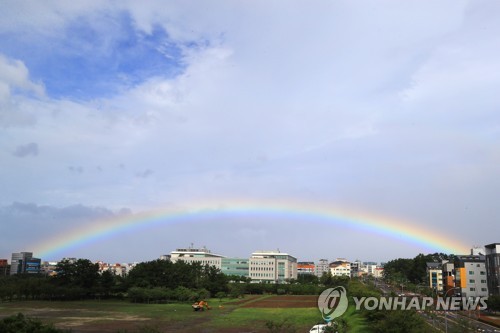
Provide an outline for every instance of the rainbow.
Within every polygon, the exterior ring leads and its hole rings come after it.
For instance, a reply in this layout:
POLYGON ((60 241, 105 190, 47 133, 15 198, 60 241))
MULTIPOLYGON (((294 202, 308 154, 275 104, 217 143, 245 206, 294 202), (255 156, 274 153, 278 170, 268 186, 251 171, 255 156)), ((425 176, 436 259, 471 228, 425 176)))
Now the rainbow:
POLYGON ((95 220, 83 226, 55 236, 33 247, 37 256, 44 258, 54 258, 57 254, 62 256, 70 250, 87 246, 122 234, 163 225, 193 221, 204 221, 209 218, 236 217, 249 217, 266 219, 277 218, 289 221, 307 221, 313 223, 325 223, 348 229, 356 229, 363 232, 381 235, 390 238, 433 252, 456 253, 466 253, 468 247, 448 233, 428 229, 414 222, 366 213, 358 209, 347 209, 324 204, 297 202, 275 202, 239 201, 233 200, 228 204, 222 204, 217 202, 192 205, 187 208, 166 208, 125 215, 117 215, 110 218, 95 220))

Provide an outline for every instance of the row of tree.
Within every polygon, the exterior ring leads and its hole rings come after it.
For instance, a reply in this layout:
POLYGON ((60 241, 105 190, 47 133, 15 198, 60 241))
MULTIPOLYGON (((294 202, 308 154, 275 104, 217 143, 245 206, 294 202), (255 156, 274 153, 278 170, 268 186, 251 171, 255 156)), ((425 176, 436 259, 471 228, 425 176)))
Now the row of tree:
POLYGON ((318 294, 327 286, 347 285, 348 277, 334 277, 330 274, 326 274, 320 278, 312 275, 306 276, 301 276, 296 280, 291 280, 284 284, 264 283, 252 283, 248 277, 234 276, 227 276, 213 266, 204 266, 199 263, 188 263, 181 261, 174 263, 162 260, 158 260, 141 263, 136 266, 124 277, 115 275, 108 271, 100 273, 98 265, 86 259, 79 259, 75 261, 61 261, 56 268, 56 274, 52 276, 28 274, 0 277, 0 301, 25 300, 31 299, 66 300, 113 297, 118 298, 128 297, 135 302, 160 302, 193 300, 212 296, 221 297, 239 297, 245 294, 295 294, 299 295, 318 294))

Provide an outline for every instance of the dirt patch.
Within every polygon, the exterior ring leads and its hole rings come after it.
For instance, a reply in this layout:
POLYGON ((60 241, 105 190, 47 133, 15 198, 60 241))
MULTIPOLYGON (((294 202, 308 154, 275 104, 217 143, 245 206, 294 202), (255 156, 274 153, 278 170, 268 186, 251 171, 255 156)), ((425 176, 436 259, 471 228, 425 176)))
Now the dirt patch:
POLYGON ((317 296, 311 295, 312 296, 306 295, 297 296, 289 295, 284 296, 274 296, 266 298, 245 304, 240 307, 245 308, 312 308, 317 307, 317 296))

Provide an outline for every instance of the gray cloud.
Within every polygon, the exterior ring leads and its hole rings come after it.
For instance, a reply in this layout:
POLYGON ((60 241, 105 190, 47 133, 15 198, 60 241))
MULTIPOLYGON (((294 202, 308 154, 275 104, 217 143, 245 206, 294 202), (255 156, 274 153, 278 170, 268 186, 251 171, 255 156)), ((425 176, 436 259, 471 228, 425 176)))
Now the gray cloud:
POLYGON ((38 144, 34 143, 29 143, 27 144, 18 146, 14 152, 13 153, 14 156, 22 158, 29 156, 37 156, 39 152, 38 144))
POLYGON ((144 171, 136 173, 136 176, 140 178, 147 178, 153 174, 155 172, 151 171, 153 170, 147 169, 144 171))
POLYGON ((84 173, 84 168, 81 166, 69 166, 68 169, 71 173, 81 174, 84 173))

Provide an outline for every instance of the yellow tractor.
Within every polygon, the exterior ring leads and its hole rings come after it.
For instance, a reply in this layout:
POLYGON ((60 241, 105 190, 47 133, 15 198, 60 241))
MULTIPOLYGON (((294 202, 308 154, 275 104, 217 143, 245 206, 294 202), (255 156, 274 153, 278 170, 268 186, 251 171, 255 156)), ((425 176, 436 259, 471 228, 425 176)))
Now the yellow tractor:
POLYGON ((196 311, 200 311, 209 310, 211 309, 207 302, 203 300, 196 302, 193 304, 192 305, 193 310, 196 311))

